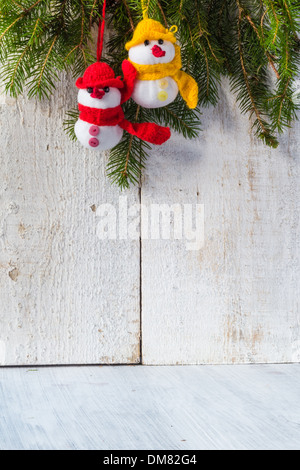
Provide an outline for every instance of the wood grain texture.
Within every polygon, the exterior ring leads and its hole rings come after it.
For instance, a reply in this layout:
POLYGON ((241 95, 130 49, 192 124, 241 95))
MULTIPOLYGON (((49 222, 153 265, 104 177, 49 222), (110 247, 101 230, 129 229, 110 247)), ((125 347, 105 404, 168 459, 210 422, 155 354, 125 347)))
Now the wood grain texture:
POLYGON ((300 409, 299 405, 300 383, 300 365, 247 365, 243 366, 125 367, 48 367, 35 369, 17 368, 1 368, 0 373, 0 449, 21 450, 97 450, 245 450, 300 450, 300 409))
POLYGON ((199 251, 186 251, 186 240, 144 240, 142 248, 143 363, 148 364, 251 363, 256 362, 298 362, 300 358, 300 318, 299 309, 300 287, 299 239, 300 193, 299 186, 300 160, 299 156, 300 134, 299 123, 282 137, 280 148, 274 152, 252 137, 248 117, 242 117, 225 83, 221 93, 221 101, 217 108, 206 110, 202 117, 203 131, 198 140, 187 141, 175 135, 160 151, 153 151, 148 163, 147 173, 142 190, 142 202, 147 208, 151 203, 164 204, 204 204, 205 218, 205 247, 199 251))
MULTIPOLYGON (((178 364, 272 362, 300 362, 299 265, 299 155, 300 123, 282 137, 281 147, 275 151, 267 148, 252 137, 248 117, 242 117, 225 85, 219 106, 203 113, 203 132, 198 140, 186 141, 174 134, 169 142, 158 150, 153 148, 141 194, 141 201, 147 210, 151 204, 205 204, 205 247, 199 251, 186 251, 186 240, 142 240, 142 308, 143 358, 144 364, 178 364)), ((88 153, 77 144, 71 144, 61 129, 65 109, 71 108, 76 100, 76 90, 70 91, 64 78, 50 103, 0 97, 0 326, 0 365, 106 363, 134 363, 139 361, 140 311, 140 256, 138 240, 99 241, 96 235, 97 221, 96 209, 102 203, 112 203, 117 209, 120 192, 108 182, 105 173, 107 154, 88 153)), ((137 188, 126 192, 129 205, 140 202, 137 188)))
MULTIPOLYGON (((77 143, 72 144, 61 127, 66 111, 76 104, 76 88, 64 76, 52 100, 39 103, 21 98, 17 101, 2 96, 0 103, 0 288, 0 365, 42 364, 119 363, 135 363, 139 361, 140 324, 139 267, 140 254, 138 241, 99 240, 96 234, 98 219, 96 212, 98 206, 103 203, 118 204, 119 190, 111 186, 104 173, 108 154, 86 151, 77 143)), ((138 202, 138 189, 133 189, 127 193, 130 202, 138 202)))

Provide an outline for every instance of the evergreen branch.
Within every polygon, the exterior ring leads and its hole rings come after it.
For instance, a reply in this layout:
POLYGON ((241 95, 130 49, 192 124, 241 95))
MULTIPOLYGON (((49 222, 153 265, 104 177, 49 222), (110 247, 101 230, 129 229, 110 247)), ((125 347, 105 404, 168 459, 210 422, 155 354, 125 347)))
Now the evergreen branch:
POLYGON ((12 0, 15 5, 23 11, 23 7, 20 5, 14 0, 12 0))
POLYGON ((134 31, 134 23, 131 15, 130 10, 126 1, 127 0, 122 0, 123 3, 125 7, 128 14, 128 18, 130 22, 131 30, 134 31))
POLYGON ((299 40, 295 41, 295 31, 297 31, 297 19, 299 16, 299 10, 295 10, 294 18, 292 12, 288 7, 287 3, 283 1, 279 5, 275 4, 274 9, 278 7, 278 15, 280 19, 280 28, 278 31, 278 38, 276 45, 279 57, 278 60, 281 78, 278 83, 274 94, 268 102, 269 106, 269 111, 272 121, 272 127, 280 133, 287 127, 290 127, 292 121, 297 118, 296 114, 297 108, 297 104, 293 102, 293 81, 296 77, 299 69, 299 52, 296 45, 299 40))
POLYGON ((157 0, 157 3, 163 18, 164 22, 166 28, 168 28, 168 23, 165 15, 161 5, 159 1, 157 0))
POLYGON ((264 40, 264 33, 263 31, 265 18, 269 11, 269 10, 270 9, 266 8, 261 18, 261 22, 260 23, 263 37, 264 40))
MULTIPOLYGON (((204 35, 210 50, 213 56, 217 63, 220 63, 220 61, 217 57, 213 50, 213 49, 209 40, 207 31, 201 27, 201 24, 200 17, 198 9, 196 9, 197 13, 198 25, 199 25, 200 37, 203 35, 204 35)), ((197 8, 197 5, 196 6, 197 8)))
MULTIPOLYGON (((250 16, 251 15, 246 14, 245 16, 248 21, 254 30, 258 37, 261 42, 263 43, 263 37, 261 37, 257 28, 250 16)), ((280 79, 280 76, 275 66, 271 56, 268 50, 265 50, 268 60, 278 80, 280 79)))
POLYGON ((283 105, 285 100, 287 96, 287 92, 290 81, 290 77, 287 81, 284 89, 282 95, 280 95, 280 103, 278 115, 277 122, 277 128, 280 128, 280 124, 281 120, 283 105))
POLYGON ((22 14, 22 15, 13 21, 5 30, 0 36, 0 42, 2 39, 9 30, 19 21, 24 17, 24 14, 22 14))
POLYGON ((42 0, 37 0, 35 3, 28 8, 23 11, 26 13, 27 13, 34 9, 37 5, 41 3, 42 0))
POLYGON ((260 117, 258 112, 256 109, 255 102, 251 92, 251 89, 249 83, 248 76, 247 72, 245 68, 244 61, 242 45, 241 36, 241 9, 239 12, 238 34, 238 42, 240 58, 241 65, 243 73, 249 96, 250 99, 255 112, 260 121, 259 116, 260 117))
POLYGON ((39 17, 36 21, 31 37, 29 41, 29 43, 32 42, 38 27, 39 23, 42 23, 43 24, 40 18, 39 17))
POLYGON ((174 118, 187 130, 191 130, 191 129, 183 119, 177 114, 173 111, 171 110, 169 106, 166 106, 166 112, 168 113, 174 118))
POLYGON ((39 75, 37 83, 37 90, 40 90, 42 80, 45 70, 46 66, 53 48, 58 38, 58 33, 54 38, 51 44, 48 52, 46 56, 39 75))
POLYGON ((42 0, 38 0, 32 5, 28 8, 25 8, 25 9, 14 0, 12 0, 14 4, 20 8, 22 10, 24 14, 26 14, 32 10, 40 3, 41 3, 42 0))
POLYGON ((79 48, 83 44, 84 34, 84 29, 85 15, 84 8, 82 0, 80 1, 81 5, 82 16, 81 27, 81 34, 79 48))
POLYGON ((286 0, 283 0, 283 3, 285 8, 288 15, 288 17, 290 21, 291 24, 292 22, 292 20, 291 13, 287 5, 287 4, 286 0))
POLYGON ((86 68, 88 64, 88 62, 86 56, 85 51, 83 47, 80 47, 81 52, 84 60, 85 66, 86 68))
POLYGON ((204 53, 206 66, 207 74, 207 78, 206 95, 209 96, 209 86, 210 78, 209 65, 208 61, 207 54, 204 47, 203 46, 203 51, 204 53))
POLYGON ((9 85, 9 90, 12 91, 14 84, 17 71, 24 56, 29 49, 30 47, 29 43, 26 48, 25 48, 20 56, 20 57, 14 69, 12 78, 11 79, 9 85))
POLYGON ((267 52, 266 52, 270 65, 272 68, 278 80, 280 79, 280 76, 277 69, 276 68, 272 59, 269 53, 267 52))
MULTIPOLYGON (((131 135, 130 138, 129 146, 128 151, 126 157, 125 165, 124 170, 122 173, 122 175, 126 178, 128 177, 127 168, 128 170, 128 165, 130 157, 130 152, 132 147, 133 135, 131 135)), ((135 122, 137 122, 138 117, 140 109, 140 105, 139 107, 138 105, 135 118, 135 122)))
POLYGON ((207 35, 205 35, 205 38, 208 44, 210 50, 213 56, 216 61, 216 62, 220 64, 221 62, 216 55, 213 50, 210 42, 207 35))
POLYGON ((66 116, 63 122, 63 126, 64 130, 72 141, 76 141, 77 139, 74 129, 74 127, 79 117, 79 112, 77 108, 72 109, 66 112, 66 116))
POLYGON ((267 144, 274 147, 278 147, 278 141, 271 135, 271 131, 267 127, 267 125, 262 117, 257 105, 254 97, 252 91, 249 80, 247 71, 245 65, 244 53, 243 51, 242 40, 241 25, 242 21, 243 9, 240 4, 239 0, 236 1, 238 8, 238 47, 242 71, 248 95, 251 105, 252 110, 256 117, 257 121, 256 121, 260 129, 260 137, 264 139, 267 144))
MULTIPOLYGON (((194 40, 191 28, 189 23, 188 21, 186 22, 189 32, 189 34, 191 42, 193 48, 195 47, 194 42, 194 40)), ((186 19, 185 17, 184 19, 186 19)))
POLYGON ((130 183, 134 184, 138 184, 141 176, 141 172, 145 167, 145 162, 148 156, 146 151, 151 148, 149 144, 141 140, 126 133, 120 143, 110 151, 109 161, 107 167, 108 176, 112 182, 117 184, 121 189, 128 188, 130 183), (124 167, 126 164, 128 158, 128 165, 125 174, 124 171, 124 167), (129 159, 127 155, 128 152, 124 153, 126 147, 129 151, 129 159))
POLYGON ((84 26, 85 18, 84 7, 82 1, 82 0, 81 1, 81 9, 82 13, 81 28, 81 35, 79 44, 76 45, 67 55, 64 59, 65 62, 71 54, 77 49, 81 49, 82 47, 84 36, 84 26))
POLYGON ((270 3, 272 11, 276 21, 276 27, 274 35, 272 42, 273 46, 275 43, 277 38, 280 22, 276 13, 276 11, 273 4, 274 2, 272 0, 268 3, 270 3))
POLYGON ((67 55, 65 56, 64 61, 68 61, 66 60, 70 57, 68 56, 71 56, 73 52, 79 48, 80 48, 80 44, 77 44, 77 45, 73 47, 74 48, 70 50, 72 51, 69 51, 67 55))
POLYGON ((93 16, 95 9, 95 7, 98 2, 98 0, 94 0, 93 6, 92 6, 89 19, 89 29, 91 29, 93 21, 93 16))
POLYGON ((128 149, 126 156, 125 164, 124 169, 121 174, 122 174, 122 178, 123 176, 126 180, 128 177, 128 171, 127 173, 129 158, 130 160, 130 154, 132 146, 133 139, 133 135, 131 135, 130 138, 128 149))
POLYGON ((144 120, 151 121, 155 121, 159 124, 169 126, 174 130, 181 133, 185 138, 193 138, 197 136, 199 132, 200 128, 200 111, 196 109, 197 110, 189 110, 186 106, 178 96, 174 102, 163 108, 147 110, 147 116, 144 112, 143 117, 144 120))
MULTIPOLYGON (((263 124, 262 119, 255 103, 255 100, 252 94, 251 88, 249 83, 248 76, 245 66, 241 39, 240 34, 241 34, 240 27, 240 23, 239 26, 238 30, 239 34, 239 41, 238 45, 239 45, 240 60, 244 78, 248 93, 252 106, 253 109, 262 129, 264 133, 268 133, 267 132, 263 124)), ((239 17, 239 20, 241 20, 241 17, 239 17)))
POLYGON ((223 0, 222 4, 221 9, 217 11, 217 32, 216 37, 219 38, 219 41, 221 45, 221 49, 223 53, 224 63, 227 72, 231 75, 232 71, 225 46, 223 38, 224 34, 222 28, 223 23, 222 18, 223 20, 223 15, 226 14, 228 7, 228 2, 227 0, 223 0))

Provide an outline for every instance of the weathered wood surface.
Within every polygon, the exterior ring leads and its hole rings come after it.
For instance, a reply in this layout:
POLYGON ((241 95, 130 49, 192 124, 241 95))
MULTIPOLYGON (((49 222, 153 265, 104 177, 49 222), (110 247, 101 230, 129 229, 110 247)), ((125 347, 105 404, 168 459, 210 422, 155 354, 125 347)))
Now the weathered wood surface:
MULTIPOLYGON (((203 132, 198 140, 187 141, 173 134, 171 140, 159 149, 154 148, 149 159, 141 193, 143 221, 152 204, 203 204, 205 216, 205 245, 200 251, 187 251, 186 240, 142 240, 141 258, 138 240, 99 241, 96 235, 98 219, 95 212, 101 203, 109 202, 118 208, 120 191, 111 186, 105 175, 106 155, 99 156, 71 143, 62 130, 63 113, 76 102, 76 91, 63 80, 51 102, 37 103, 0 97, 0 365, 36 364, 133 363, 139 361, 140 311, 140 286, 141 291, 143 360, 145 364, 279 362, 300 362, 299 269, 299 155, 300 123, 282 137, 279 150, 270 150, 251 136, 248 117, 242 117, 232 97, 224 88, 219 106, 203 113, 203 132), (140 285, 140 258, 142 262, 142 281, 140 285)), ((139 202, 139 191, 135 188, 122 194, 128 196, 128 205, 139 202)))
POLYGON ((186 240, 144 240, 142 244, 143 274, 142 278, 143 360, 145 364, 244 363, 253 362, 296 362, 300 360, 300 318, 299 309, 300 287, 299 238, 300 194, 299 178, 300 162, 300 122, 281 138, 279 150, 271 150, 252 137, 248 117, 241 117, 239 110, 225 87, 219 107, 204 112, 202 120, 203 131, 199 140, 188 141, 173 135, 171 141, 158 151, 152 153, 142 191, 142 201, 147 208, 151 203, 164 204, 204 204, 205 222, 205 245, 200 251, 186 251, 186 240))
MULTIPOLYGON (((85 151, 79 144, 72 144, 61 127, 66 111, 76 104, 76 89, 63 79, 58 90, 50 102, 35 103, 21 98, 17 101, 1 96, 0 105, 0 358, 0 365, 42 364, 137 363, 140 357, 140 296, 139 291, 140 273, 139 262, 140 258, 139 241, 100 241, 96 235, 98 219, 96 213, 97 207, 103 203, 118 204, 119 190, 110 186, 105 174, 107 155, 85 151)), ((138 190, 134 189, 127 194, 131 202, 138 202, 138 190)))
POLYGON ((102 449, 107 450, 218 450, 300 450, 300 365, 247 365, 243 366, 125 367, 48 367, 29 370, 25 368, 1 368, 0 373, 0 449, 53 450, 65 449, 86 450, 102 449))

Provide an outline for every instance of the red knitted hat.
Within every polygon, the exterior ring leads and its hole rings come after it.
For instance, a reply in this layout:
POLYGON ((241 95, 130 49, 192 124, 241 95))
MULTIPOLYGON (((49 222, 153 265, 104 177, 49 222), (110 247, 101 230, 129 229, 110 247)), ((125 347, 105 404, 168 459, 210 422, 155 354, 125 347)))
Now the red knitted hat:
POLYGON ((96 62, 88 67, 84 73, 83 77, 78 78, 76 82, 76 86, 81 89, 92 87, 96 87, 103 88, 108 86, 118 88, 124 88, 124 83, 122 82, 120 77, 115 78, 115 74, 111 67, 107 64, 102 62, 96 62))

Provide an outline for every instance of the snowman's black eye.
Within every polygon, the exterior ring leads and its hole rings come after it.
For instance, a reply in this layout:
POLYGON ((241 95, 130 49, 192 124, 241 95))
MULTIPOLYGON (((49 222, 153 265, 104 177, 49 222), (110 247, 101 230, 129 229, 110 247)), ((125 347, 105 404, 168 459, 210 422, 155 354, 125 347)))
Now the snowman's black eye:
POLYGON ((87 90, 87 91, 90 95, 93 91, 93 88, 92 87, 88 87, 87 90))
POLYGON ((160 39, 158 40, 158 44, 162 45, 164 42, 164 40, 160 39))
POLYGON ((145 40, 144 42, 145 46, 147 46, 151 43, 150 42, 149 40, 145 40))
POLYGON ((104 87, 103 89, 105 93, 108 93, 110 90, 110 88, 108 87, 104 87))

